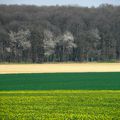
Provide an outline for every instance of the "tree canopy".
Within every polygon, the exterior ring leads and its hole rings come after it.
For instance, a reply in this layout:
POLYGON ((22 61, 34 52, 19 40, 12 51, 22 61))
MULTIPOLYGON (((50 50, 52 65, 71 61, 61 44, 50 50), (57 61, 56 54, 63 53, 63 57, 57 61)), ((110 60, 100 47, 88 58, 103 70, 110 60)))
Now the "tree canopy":
POLYGON ((57 62, 78 61, 82 62, 87 61, 103 61, 120 60, 120 6, 116 6, 105 4, 95 8, 93 7, 91 8, 75 6, 45 6, 37 7, 39 6, 16 5, 0 5, 0 62, 33 62, 37 63, 46 62, 57 62))

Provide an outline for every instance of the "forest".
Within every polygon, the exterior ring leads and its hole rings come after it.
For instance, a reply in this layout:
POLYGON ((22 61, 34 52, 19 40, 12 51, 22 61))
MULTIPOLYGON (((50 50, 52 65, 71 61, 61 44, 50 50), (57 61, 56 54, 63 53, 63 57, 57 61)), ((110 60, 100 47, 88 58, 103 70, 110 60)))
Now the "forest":
POLYGON ((96 61, 100 62, 109 61, 120 61, 120 6, 115 6, 107 4, 103 4, 98 7, 94 7, 88 8, 89 7, 71 6, 58 6, 60 5, 52 6, 44 6, 22 5, 0 5, 0 62, 9 62, 13 63, 14 62, 19 63, 23 62, 30 63, 58 62, 91 62, 96 61))

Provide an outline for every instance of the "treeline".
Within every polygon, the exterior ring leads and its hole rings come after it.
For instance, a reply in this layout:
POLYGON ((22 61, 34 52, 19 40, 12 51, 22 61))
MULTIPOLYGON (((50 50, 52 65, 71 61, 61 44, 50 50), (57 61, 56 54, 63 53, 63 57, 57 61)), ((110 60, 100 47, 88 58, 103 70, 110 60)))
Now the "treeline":
POLYGON ((0 5, 0 62, 32 62, 36 63, 47 62, 56 62, 79 61, 83 62, 86 61, 108 61, 115 60, 120 61, 120 6, 115 6, 103 4, 96 8, 92 7, 92 8, 73 6, 44 6, 40 7, 36 6, 28 6, 24 5, 20 6, 16 5, 0 5))

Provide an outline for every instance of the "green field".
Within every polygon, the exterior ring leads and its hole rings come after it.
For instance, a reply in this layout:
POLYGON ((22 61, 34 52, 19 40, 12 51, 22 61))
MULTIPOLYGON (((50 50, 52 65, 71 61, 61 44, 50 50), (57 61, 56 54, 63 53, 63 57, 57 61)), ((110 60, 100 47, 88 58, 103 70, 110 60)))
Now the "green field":
POLYGON ((62 73, 28 74, 4 74, 0 75, 0 120, 120 120, 120 73, 114 72, 109 73, 62 73))
POLYGON ((120 90, 120 72, 113 72, 109 73, 55 73, 35 74, 8 74, 0 75, 0 90, 120 90))
POLYGON ((0 120, 120 120, 120 91, 108 91, 110 90, 102 91, 87 91, 71 90, 73 91, 67 90, 63 91, 63 90, 56 91, 52 91, 48 90, 50 91, 16 91, 4 92, 0 92, 0 120))

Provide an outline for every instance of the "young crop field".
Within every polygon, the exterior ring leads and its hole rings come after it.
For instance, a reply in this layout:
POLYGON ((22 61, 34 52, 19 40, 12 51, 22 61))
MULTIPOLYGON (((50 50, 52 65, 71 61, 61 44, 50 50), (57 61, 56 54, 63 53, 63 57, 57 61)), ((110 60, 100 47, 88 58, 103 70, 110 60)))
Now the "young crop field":
POLYGON ((0 92, 0 120, 119 120, 120 118, 120 91, 108 91, 110 90, 102 91, 90 91, 83 90, 85 91, 75 90, 66 90, 52 91, 47 91, 4 91, 0 92))
POLYGON ((102 72, 104 73, 51 73, 27 74, 1 74, 0 77, 0 90, 119 90, 120 88, 120 72, 110 72, 106 73, 102 72))

